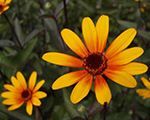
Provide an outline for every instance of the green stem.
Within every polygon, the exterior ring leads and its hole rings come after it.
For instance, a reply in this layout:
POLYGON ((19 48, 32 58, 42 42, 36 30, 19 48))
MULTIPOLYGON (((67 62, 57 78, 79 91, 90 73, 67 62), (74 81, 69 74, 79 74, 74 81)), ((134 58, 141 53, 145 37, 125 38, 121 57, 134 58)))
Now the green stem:
POLYGON ((104 105, 104 115, 103 120, 106 120, 107 106, 107 102, 105 102, 104 105))
POLYGON ((63 0, 64 6, 65 19, 65 27, 68 28, 68 24, 67 13, 66 4, 66 0, 63 0))

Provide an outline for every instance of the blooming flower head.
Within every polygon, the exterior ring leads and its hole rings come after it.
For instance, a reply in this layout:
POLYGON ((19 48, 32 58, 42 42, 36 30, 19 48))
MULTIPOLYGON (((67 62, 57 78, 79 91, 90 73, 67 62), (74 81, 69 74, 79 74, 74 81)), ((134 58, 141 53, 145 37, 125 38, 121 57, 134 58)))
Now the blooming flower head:
POLYGON ((54 90, 62 88, 67 87, 76 83, 77 83, 72 92, 70 98, 73 103, 77 103, 83 99, 89 92, 91 88, 93 80, 94 79, 94 84, 95 94, 97 99, 99 103, 104 104, 105 102, 109 103, 111 98, 111 93, 108 85, 106 81, 103 76, 104 75, 113 81, 121 85, 126 87, 133 88, 138 84, 135 79, 132 75, 142 74, 142 73, 146 72, 148 67, 144 64, 135 62, 130 62, 137 58, 143 54, 143 49, 139 47, 135 47, 124 50, 126 48, 127 48, 132 41, 136 34, 136 30, 133 28, 128 29, 118 36, 111 44, 108 48, 104 54, 105 45, 106 46, 109 29, 109 18, 107 15, 103 15, 97 20, 96 27, 89 17, 85 17, 82 22, 82 29, 84 41, 87 47, 86 48, 81 39, 72 31, 68 29, 62 29, 61 34, 63 39, 70 49, 78 55, 81 59, 63 53, 51 52, 45 53, 42 57, 44 60, 57 65, 72 67, 80 68, 84 68, 84 70, 80 70, 68 73, 60 77, 53 83, 52 88, 54 90))
POLYGON ((9 7, 9 5, 8 7, 9 3, 13 0, 0 0, 0 15, 5 11, 10 8, 9 7))
MULTIPOLYGON (((150 81, 147 80, 146 78, 143 77, 141 79, 145 87, 148 89, 138 89, 136 91, 140 96, 143 96, 143 99, 150 98, 150 81)), ((150 79, 149 79, 150 80, 150 79)))
POLYGON ((9 111, 14 110, 20 107, 25 101, 26 103, 26 110, 29 115, 33 114, 32 113, 33 107, 33 105, 38 106, 42 105, 41 104, 41 101, 39 99, 46 97, 48 95, 44 92, 40 91, 38 91, 45 82, 45 80, 42 80, 35 86, 37 75, 37 74, 34 70, 31 75, 29 79, 29 81, 28 88, 24 77, 21 72, 17 72, 16 75, 16 79, 13 75, 11 78, 12 85, 6 84, 4 86, 8 91, 3 92, 1 95, 2 97, 6 98, 8 98, 3 101, 3 104, 7 105, 11 105, 8 109, 9 111))

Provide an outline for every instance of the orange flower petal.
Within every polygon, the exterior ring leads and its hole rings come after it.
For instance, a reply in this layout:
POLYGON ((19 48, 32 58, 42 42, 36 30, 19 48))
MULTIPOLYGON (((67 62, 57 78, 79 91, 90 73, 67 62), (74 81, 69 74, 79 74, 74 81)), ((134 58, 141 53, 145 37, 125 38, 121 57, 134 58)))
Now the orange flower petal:
POLYGON ((129 88, 133 88, 137 86, 137 83, 134 77, 126 72, 122 71, 107 69, 103 72, 109 79, 110 79, 117 83, 121 85, 129 88))
POLYGON ((86 48, 80 38, 72 31, 68 29, 63 29, 61 32, 62 37, 65 42, 70 49, 78 55, 83 58, 88 54, 88 52, 86 48))
POLYGON ((30 115, 32 115, 33 107, 32 102, 31 101, 27 101, 26 108, 26 112, 30 115))
POLYGON ((52 88, 54 90, 66 87, 70 86, 76 83, 88 74, 85 70, 81 70, 79 71, 71 72, 64 75, 60 77, 53 83, 52 88))
POLYGON ((73 104, 77 103, 82 100, 86 95, 87 97, 87 93, 88 94, 90 90, 92 85, 93 77, 91 74, 87 74, 86 76, 81 79, 83 80, 80 80, 74 88, 72 92, 70 97, 71 101, 73 104))
POLYGON ((121 68, 121 70, 122 70, 132 75, 137 75, 145 73, 148 69, 148 67, 144 64, 135 62, 131 62, 131 63, 121 66, 117 66, 121 68))
POLYGON ((21 98, 21 95, 17 93, 10 92, 6 91, 5 93, 4 91, 1 95, 2 97, 7 98, 21 98))
POLYGON ((33 71, 35 72, 32 72, 31 76, 30 74, 29 83, 29 89, 32 91, 34 88, 36 82, 37 76, 37 72, 33 71))
POLYGON ((136 92, 141 96, 143 96, 143 99, 150 98, 150 90, 144 89, 137 89, 136 92))
POLYGON ((143 77, 141 79, 146 88, 148 88, 150 91, 150 81, 149 81, 143 77))
POLYGON ((48 52, 50 53, 45 53, 42 57, 42 59, 48 62, 58 65, 72 67, 83 67, 83 61, 77 58, 66 54, 54 52, 48 52))
POLYGON ((41 101, 37 98, 36 97, 32 97, 32 100, 31 100, 33 104, 33 105, 38 106, 42 105, 41 104, 41 101))
POLYGON ((18 103, 17 100, 16 100, 12 98, 7 98, 9 99, 5 99, 2 103, 6 105, 12 105, 18 103))
POLYGON ((82 22, 82 29, 83 37, 87 47, 88 48, 90 52, 97 52, 98 51, 98 47, 97 34, 95 26, 93 22, 89 17, 85 17, 82 22))
POLYGON ((42 80, 39 82, 38 83, 33 90, 33 93, 39 90, 45 82, 45 80, 42 80))
POLYGON ((38 91, 31 96, 36 97, 40 99, 44 98, 48 95, 44 92, 42 91, 38 91))
POLYGON ((5 11, 9 9, 9 6, 5 6, 3 9, 3 11, 5 11))
POLYGON ((98 20, 96 26, 97 33, 98 39, 98 50, 101 54, 102 53, 106 45, 109 31, 109 17, 106 15, 102 15, 98 20))
POLYGON ((13 105, 8 108, 8 111, 11 111, 16 109, 23 105, 24 101, 21 102, 13 105))
POLYGON ((16 74, 17 79, 24 90, 28 89, 27 88, 26 80, 25 79, 21 72, 18 71, 16 74))
POLYGON ((109 103, 111 99, 111 92, 107 83, 104 78, 100 75, 97 75, 95 80, 95 84, 94 89, 95 89, 95 93, 97 100, 100 104, 104 105, 105 102, 109 103))
POLYGON ((6 5, 10 3, 12 0, 4 0, 4 2, 6 5))
POLYGON ((23 89, 18 80, 13 76, 11 77, 11 81, 15 88, 17 88, 21 93, 23 90, 23 89))
POLYGON ((121 52, 118 54, 109 59, 108 59, 107 63, 108 67, 110 65, 121 65, 126 64, 132 61, 142 55, 144 51, 142 48, 138 47, 133 47, 128 49, 127 49, 122 52, 121 52))
POLYGON ((9 84, 5 84, 4 87, 8 90, 15 93, 20 93, 22 92, 18 91, 18 89, 13 86, 9 84))
POLYGON ((130 44, 133 40, 137 32, 136 31, 134 28, 130 28, 128 29, 119 35, 111 44, 106 51, 105 55, 107 59, 109 59, 123 50, 130 45, 130 44))

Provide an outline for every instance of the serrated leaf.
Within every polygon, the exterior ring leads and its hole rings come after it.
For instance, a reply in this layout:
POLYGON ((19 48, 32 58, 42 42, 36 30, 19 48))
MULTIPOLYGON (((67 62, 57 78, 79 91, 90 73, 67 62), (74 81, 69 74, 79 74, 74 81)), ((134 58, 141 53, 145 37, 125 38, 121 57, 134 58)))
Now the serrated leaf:
POLYGON ((65 89, 63 89, 63 97, 65 104, 66 109, 70 117, 73 118, 79 116, 80 116, 80 115, 76 108, 75 109, 75 105, 72 104, 70 100, 70 96, 67 90, 65 89))
POLYGON ((150 31, 146 31, 138 30, 138 34, 144 38, 148 39, 149 41, 150 39, 150 31))
POLYGON ((24 38, 25 34, 24 36, 23 31, 22 29, 19 21, 17 17, 15 20, 15 31, 21 45, 23 46, 24 45, 25 37, 24 38))
POLYGON ((90 108, 88 112, 88 117, 92 117, 93 116, 97 113, 101 111, 103 108, 103 106, 99 103, 97 101, 95 102, 94 103, 90 108))
POLYGON ((13 42, 10 40, 0 40, 0 47, 3 47, 10 46, 8 47, 13 46, 15 45, 14 42, 13 42))
POLYGON ((137 26, 137 23, 131 22, 130 21, 118 20, 117 22, 122 26, 126 28, 135 28, 136 30, 137 26))
MULTIPOLYGON (((63 8, 64 8, 64 5, 63 0, 57 7, 55 10, 54 16, 55 15, 56 17, 63 8)), ((68 4, 70 0, 66 0, 66 4, 68 4)))

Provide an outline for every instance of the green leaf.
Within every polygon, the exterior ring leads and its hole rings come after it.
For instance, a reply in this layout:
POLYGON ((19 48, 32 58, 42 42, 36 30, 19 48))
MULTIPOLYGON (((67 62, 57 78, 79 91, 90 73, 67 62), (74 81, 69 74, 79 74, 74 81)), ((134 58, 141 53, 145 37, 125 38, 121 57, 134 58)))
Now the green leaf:
POLYGON ((26 35, 24 35, 19 21, 17 17, 15 20, 15 31, 21 45, 23 46, 25 41, 25 37, 24 36, 26 35))
POLYGON ((90 108, 88 112, 88 117, 92 117, 93 116, 97 113, 101 111, 103 108, 103 106, 99 103, 97 101, 95 102, 94 103, 90 108))
POLYGON ((86 120, 80 117, 76 117, 70 120, 86 120))
POLYGON ((80 116, 80 115, 75 106, 75 105, 72 104, 70 100, 70 95, 66 89, 63 89, 63 96, 65 104, 66 109, 70 117, 73 118, 79 116, 80 116))
POLYGON ((0 47, 5 47, 10 46, 8 47, 13 46, 15 45, 14 42, 13 42, 10 40, 0 40, 0 47))
POLYGON ((25 44, 26 43, 32 39, 37 35, 43 30, 45 29, 43 28, 39 28, 41 29, 37 29, 33 30, 29 35, 28 34, 25 40, 25 44))
MULTIPOLYGON (((56 17, 63 8, 64 8, 64 5, 63 0, 57 7, 55 10, 54 16, 55 15, 56 17)), ((70 0, 66 0, 66 6, 68 4, 70 0)))
POLYGON ((135 28, 136 29, 137 28, 137 24, 133 22, 121 20, 116 21, 122 26, 126 28, 135 28))
POLYGON ((80 0, 76 1, 88 11, 91 13, 95 12, 94 11, 94 8, 89 5, 85 2, 80 0))
POLYGON ((138 34, 144 38, 148 39, 149 41, 150 39, 150 31, 148 31, 138 30, 138 34))

